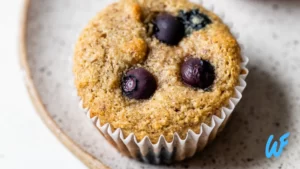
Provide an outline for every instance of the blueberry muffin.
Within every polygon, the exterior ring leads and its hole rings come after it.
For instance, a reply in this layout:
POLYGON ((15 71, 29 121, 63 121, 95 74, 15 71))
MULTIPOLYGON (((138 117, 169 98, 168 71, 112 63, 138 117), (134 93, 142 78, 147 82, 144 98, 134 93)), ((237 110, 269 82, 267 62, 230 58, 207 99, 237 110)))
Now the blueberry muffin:
POLYGON ((192 3, 186 0, 123 0, 109 6, 94 17, 80 35, 75 50, 73 71, 75 75, 75 82, 78 93, 83 102, 83 106, 89 109, 91 117, 98 116, 102 125, 109 123, 114 130, 118 128, 122 130, 125 137, 133 132, 139 142, 146 136, 150 137, 151 143, 156 143, 162 134, 168 142, 172 141, 175 132, 184 140, 189 129, 199 134, 201 123, 209 124, 213 115, 220 115, 221 108, 227 105, 230 98, 234 96, 235 88, 238 84, 241 70, 240 64, 241 60, 239 45, 227 26, 223 23, 219 17, 197 4, 192 3))

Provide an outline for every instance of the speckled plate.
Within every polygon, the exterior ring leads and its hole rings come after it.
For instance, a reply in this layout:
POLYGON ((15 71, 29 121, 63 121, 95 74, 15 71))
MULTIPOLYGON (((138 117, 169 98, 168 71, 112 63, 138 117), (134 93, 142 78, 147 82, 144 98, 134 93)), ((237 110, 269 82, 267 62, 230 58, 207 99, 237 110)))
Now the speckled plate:
POLYGON ((122 156, 110 145, 103 138, 78 106, 78 100, 74 91, 71 68, 73 47, 80 31, 94 15, 112 1, 106 0, 26 0, 24 19, 21 37, 21 62, 27 87, 37 111, 45 123, 59 139, 67 147, 81 160, 89 167, 94 169, 105 168, 153 169, 160 168, 187 168, 196 169, 200 168, 215 169, 220 168, 224 169, 285 168, 300 168, 300 152, 299 139, 300 118, 299 114, 300 110, 300 67, 300 45, 300 24, 299 20, 300 14, 300 1, 292 0, 287 1, 263 0, 228 0, 224 1, 212 0, 204 0, 208 4, 213 5, 215 9, 223 11, 226 17, 234 23, 234 27, 240 34, 240 38, 246 49, 246 54, 250 59, 250 74, 248 78, 248 87, 241 102, 237 108, 224 132, 208 147, 201 153, 187 161, 169 166, 153 166, 141 163, 122 156), (267 159, 264 152, 267 139, 273 133, 277 138, 287 132, 291 132, 289 139, 289 144, 278 159, 267 159))

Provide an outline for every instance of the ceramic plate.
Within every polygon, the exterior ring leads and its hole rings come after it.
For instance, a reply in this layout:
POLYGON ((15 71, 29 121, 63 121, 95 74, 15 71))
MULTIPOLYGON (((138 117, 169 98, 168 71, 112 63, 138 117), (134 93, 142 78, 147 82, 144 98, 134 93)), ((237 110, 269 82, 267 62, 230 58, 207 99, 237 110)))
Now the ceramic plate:
POLYGON ((299 139, 300 118, 299 114, 300 110, 300 55, 300 32, 300 24, 299 20, 300 14, 300 1, 255 1, 228 0, 224 1, 212 0, 204 0, 208 5, 212 5, 234 23, 234 27, 240 34, 240 39, 246 48, 245 53, 250 59, 250 74, 247 79, 248 87, 244 93, 244 97, 234 113, 228 125, 218 138, 201 153, 188 161, 168 166, 154 166, 138 162, 121 155, 110 145, 104 139, 79 107, 73 83, 72 68, 72 59, 74 44, 80 32, 93 16, 112 1, 104 0, 27 0, 25 7, 24 20, 21 39, 21 61, 27 86, 33 102, 39 114, 45 123, 60 140, 65 145, 81 160, 89 167, 94 169, 105 168, 112 168, 116 169, 127 168, 131 169, 184 168, 196 169, 201 168, 213 169, 218 168, 227 169, 242 168, 246 169, 263 168, 300 168, 300 152, 299 139), (267 159, 265 155, 265 145, 270 135, 274 133, 276 141, 285 132, 290 132, 289 143, 282 153, 280 158, 267 159))

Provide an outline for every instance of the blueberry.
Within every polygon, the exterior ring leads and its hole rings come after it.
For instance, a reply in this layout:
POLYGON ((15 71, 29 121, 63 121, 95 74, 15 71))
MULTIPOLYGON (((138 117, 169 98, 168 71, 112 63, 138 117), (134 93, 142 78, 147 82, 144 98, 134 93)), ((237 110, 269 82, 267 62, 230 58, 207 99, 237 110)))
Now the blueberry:
POLYGON ((167 13, 162 13, 158 15, 157 16, 154 21, 154 27, 155 25, 154 33, 156 38, 162 42, 172 46, 173 45, 177 45, 181 40, 184 36, 184 26, 178 19, 178 18, 171 15, 167 13))
POLYGON ((213 83, 215 79, 214 67, 207 61, 196 58, 190 58, 183 63, 181 67, 181 76, 184 83, 190 86, 197 88, 204 89, 204 90, 210 87, 213 83))
POLYGON ((156 81, 154 77, 150 72, 143 68, 138 68, 130 70, 125 74, 125 75, 122 80, 122 85, 121 83, 123 94, 129 98, 134 99, 140 100, 141 99, 147 99, 151 97, 155 91, 157 87, 156 81))
POLYGON ((184 24, 185 28, 185 34, 188 35, 195 31, 199 30, 203 28, 207 25, 212 23, 212 22, 209 18, 209 17, 202 13, 200 13, 198 9, 194 9, 192 10, 187 12, 183 11, 180 11, 178 17, 180 21, 184 24))

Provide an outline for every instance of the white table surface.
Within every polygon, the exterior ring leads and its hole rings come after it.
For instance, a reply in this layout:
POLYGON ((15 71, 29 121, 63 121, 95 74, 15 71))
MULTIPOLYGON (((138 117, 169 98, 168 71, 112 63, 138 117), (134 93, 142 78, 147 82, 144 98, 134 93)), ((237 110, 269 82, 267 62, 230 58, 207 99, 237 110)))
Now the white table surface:
POLYGON ((65 169, 69 168, 76 169, 82 169, 86 168, 75 156, 64 147, 46 127, 42 122, 32 106, 21 76, 18 61, 19 52, 18 47, 20 16, 23 3, 23 0, 0 0, 0 56, 0 105, 1 109, 0 116, 0 169, 65 169))

